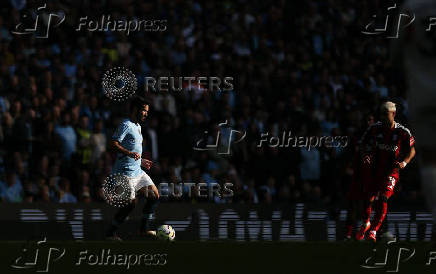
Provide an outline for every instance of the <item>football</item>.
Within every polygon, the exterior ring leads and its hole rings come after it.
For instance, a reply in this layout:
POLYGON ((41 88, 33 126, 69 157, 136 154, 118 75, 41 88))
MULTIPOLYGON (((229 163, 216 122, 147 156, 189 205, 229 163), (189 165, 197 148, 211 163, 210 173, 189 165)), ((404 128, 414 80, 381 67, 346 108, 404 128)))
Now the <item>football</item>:
POLYGON ((157 230, 157 236, 160 240, 164 240, 173 241, 175 238, 175 230, 169 225, 161 225, 157 230))

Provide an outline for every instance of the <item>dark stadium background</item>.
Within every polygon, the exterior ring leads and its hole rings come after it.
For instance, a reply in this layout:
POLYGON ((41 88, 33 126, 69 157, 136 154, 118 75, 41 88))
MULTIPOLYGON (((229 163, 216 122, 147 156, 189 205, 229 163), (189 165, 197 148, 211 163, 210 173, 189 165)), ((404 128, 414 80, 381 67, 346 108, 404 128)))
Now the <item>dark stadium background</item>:
MULTIPOLYGON (((122 104, 112 102, 102 93, 101 80, 104 72, 115 66, 125 66, 134 72, 138 80, 138 93, 149 97, 153 102, 150 116, 143 129, 145 155, 160 164, 149 172, 155 182, 204 182, 206 177, 219 182, 229 181, 235 184, 235 202, 253 203, 292 202, 308 202, 329 206, 344 197, 349 183, 350 149, 335 150, 322 148, 310 155, 314 160, 306 170, 300 170, 310 160, 302 158, 299 148, 256 148, 262 132, 292 132, 292 136, 330 136, 343 135, 358 138, 364 128, 367 115, 376 113, 377 106, 388 97, 400 104, 399 120, 407 125, 407 105, 405 99, 405 84, 399 71, 393 68, 386 39, 362 36, 359 29, 376 9, 375 5, 360 1, 345 5, 330 1, 310 1, 288 4, 284 1, 206 1, 202 4, 192 1, 48 1, 49 10, 66 10, 66 26, 51 29, 48 40, 13 36, 8 32, 20 21, 19 12, 5 2, 1 18, 1 126, 0 131, 1 153, 1 195, 4 202, 59 202, 63 193, 72 194, 78 202, 103 201, 98 189, 114 163, 114 154, 104 146, 122 117, 122 104), (194 92, 144 92, 145 76, 196 76, 230 76, 234 78, 234 92, 205 92, 194 98, 194 92), (121 32, 75 32, 79 17, 95 18, 101 14, 111 14, 115 18, 126 15, 142 18, 166 18, 168 27, 164 32, 131 32, 128 36, 121 32), (247 131, 247 138, 233 147, 231 157, 221 157, 191 149, 206 129, 210 131, 226 119, 234 129, 247 131), (61 140, 56 132, 57 127, 71 129, 71 140, 61 140), (22 191, 5 197, 7 184, 21 184, 22 191), (157 150, 153 152, 149 132, 156 133, 157 150), (67 142, 73 148, 66 151, 67 142), (218 54, 219 60, 211 59, 218 54)), ((415 204, 422 200, 414 164, 401 177, 401 189, 395 197, 398 202, 415 204)), ((29 1, 23 9, 38 7, 40 1, 29 1)))
MULTIPOLYGON (((247 209, 257 203, 261 207, 295 210, 296 204, 325 211, 332 220, 339 218, 340 210, 346 207, 346 195, 351 179, 351 165, 355 143, 365 128, 368 115, 376 115, 378 107, 385 99, 398 103, 397 121, 413 129, 407 119, 406 84, 401 70, 394 66, 390 54, 390 41, 380 36, 365 36, 360 32, 374 13, 382 17, 392 1, 283 1, 256 0, 250 1, 182 1, 150 0, 46 1, 48 11, 65 11, 66 19, 58 28, 51 28, 48 39, 14 35, 10 32, 22 19, 20 15, 34 10, 46 2, 9 0, 0 4, 0 204, 5 213, 9 208, 63 208, 62 203, 76 203, 71 208, 107 208, 102 195, 101 186, 112 167, 116 155, 106 146, 126 110, 127 104, 112 101, 103 94, 101 83, 104 72, 118 65, 130 69, 138 80, 137 93, 152 101, 150 114, 142 129, 144 140, 144 156, 157 164, 148 172, 155 183, 203 182, 233 183, 234 196, 220 201, 192 197, 164 199, 162 203, 168 216, 177 209, 177 203, 192 204, 194 208, 215 203, 220 209, 240 204, 247 209), (144 81, 147 76, 203 76, 234 77, 234 91, 165 92, 145 90, 144 81), (80 17, 99 18, 103 14, 118 18, 130 18, 166 20, 166 30, 161 32, 103 32, 75 31, 80 17), (257 148, 262 132, 281 135, 284 131, 296 136, 349 136, 349 146, 342 149, 322 147, 303 154, 301 148, 257 148), (230 155, 194 150, 194 146, 206 131, 216 133, 217 125, 227 120, 232 129, 247 132, 246 139, 232 146, 230 155)), ((418 178, 418 163, 412 162, 404 172, 388 210, 426 210, 418 178)), ((24 241, 30 234, 21 236, 24 241)))

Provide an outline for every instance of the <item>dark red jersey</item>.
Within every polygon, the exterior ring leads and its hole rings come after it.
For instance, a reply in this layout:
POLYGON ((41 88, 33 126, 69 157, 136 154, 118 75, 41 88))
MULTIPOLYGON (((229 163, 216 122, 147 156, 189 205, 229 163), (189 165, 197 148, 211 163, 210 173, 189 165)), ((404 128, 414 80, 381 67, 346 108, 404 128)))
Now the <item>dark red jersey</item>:
POLYGON ((396 122, 393 128, 389 128, 385 126, 380 122, 378 122, 371 125, 364 134, 361 140, 362 152, 371 156, 373 170, 375 177, 381 179, 392 174, 398 174, 399 169, 396 163, 402 161, 406 155, 414 145, 415 141, 409 129, 396 122))

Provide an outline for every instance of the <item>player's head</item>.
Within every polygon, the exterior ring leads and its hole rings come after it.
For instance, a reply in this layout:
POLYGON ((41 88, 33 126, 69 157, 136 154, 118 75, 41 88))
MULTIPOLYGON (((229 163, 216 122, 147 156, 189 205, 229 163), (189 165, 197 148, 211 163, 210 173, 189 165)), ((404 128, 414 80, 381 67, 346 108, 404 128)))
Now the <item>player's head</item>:
POLYGON ((135 117, 136 120, 140 122, 144 121, 148 115, 150 102, 141 97, 137 96, 132 99, 130 107, 130 115, 131 117, 135 117))
POLYGON ((396 107, 395 103, 388 101, 381 105, 380 114, 381 121, 386 124, 392 124, 394 121, 395 116, 396 112, 396 107))

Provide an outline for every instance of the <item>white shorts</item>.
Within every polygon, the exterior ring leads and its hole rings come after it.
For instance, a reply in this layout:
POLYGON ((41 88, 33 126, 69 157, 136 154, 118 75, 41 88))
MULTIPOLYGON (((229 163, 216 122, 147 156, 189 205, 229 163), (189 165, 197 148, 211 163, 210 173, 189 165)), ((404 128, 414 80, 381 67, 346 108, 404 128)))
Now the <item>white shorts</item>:
POLYGON ((151 186, 149 185, 154 185, 154 184, 151 178, 143 171, 142 172, 139 176, 135 177, 128 177, 129 183, 131 187, 131 197, 132 201, 136 196, 136 192, 140 190, 141 188, 151 186))

